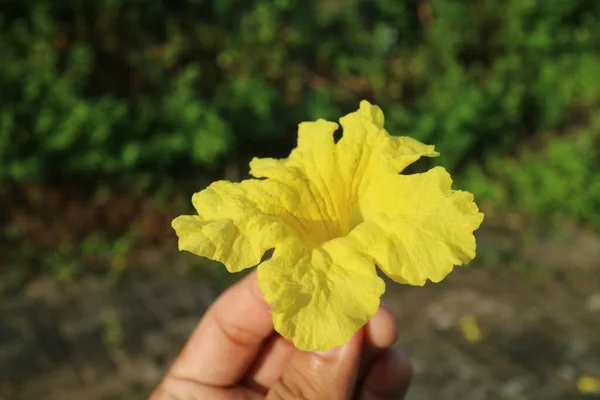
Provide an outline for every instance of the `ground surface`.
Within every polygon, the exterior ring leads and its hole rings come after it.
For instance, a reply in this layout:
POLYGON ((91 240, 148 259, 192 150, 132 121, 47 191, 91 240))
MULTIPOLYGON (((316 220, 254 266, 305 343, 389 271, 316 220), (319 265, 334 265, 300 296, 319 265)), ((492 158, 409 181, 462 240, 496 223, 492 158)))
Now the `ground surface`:
MULTIPOLYGON (((495 273, 481 268, 459 268, 441 283, 418 288, 389 284, 384 301, 397 318, 401 334, 398 345, 408 353, 414 363, 416 373, 409 399, 541 399, 545 400, 599 398, 593 394, 583 395, 577 390, 576 381, 582 376, 600 376, 600 240, 588 235, 539 241, 533 246, 514 246, 524 238, 503 232, 484 234, 478 239, 482 258, 491 257, 503 263, 536 261, 541 266, 538 272, 525 276, 512 268, 500 268, 495 273), (494 256, 485 249, 494 249, 494 256)), ((202 278, 192 279, 161 272, 115 286, 89 278, 76 285, 62 285, 41 281, 29 287, 25 295, 3 298, 0 304, 0 399, 46 400, 71 399, 99 400, 120 399, 145 399, 160 378, 206 308, 223 288, 202 278)))

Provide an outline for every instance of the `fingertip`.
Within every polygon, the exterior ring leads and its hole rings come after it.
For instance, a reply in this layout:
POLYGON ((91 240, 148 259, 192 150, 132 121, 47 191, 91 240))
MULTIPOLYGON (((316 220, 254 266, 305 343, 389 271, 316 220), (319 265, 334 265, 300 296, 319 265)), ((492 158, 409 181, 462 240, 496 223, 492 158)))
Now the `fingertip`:
POLYGON ((254 297, 261 301, 266 303, 264 299, 264 295, 259 285, 258 278, 257 269, 255 268, 245 277, 238 283, 241 285, 246 285, 248 289, 254 297))
POLYGON ((366 342, 367 346, 380 349, 389 347, 397 341, 398 337, 398 328, 393 316, 387 307, 381 305, 377 312, 366 325, 365 334, 366 342))

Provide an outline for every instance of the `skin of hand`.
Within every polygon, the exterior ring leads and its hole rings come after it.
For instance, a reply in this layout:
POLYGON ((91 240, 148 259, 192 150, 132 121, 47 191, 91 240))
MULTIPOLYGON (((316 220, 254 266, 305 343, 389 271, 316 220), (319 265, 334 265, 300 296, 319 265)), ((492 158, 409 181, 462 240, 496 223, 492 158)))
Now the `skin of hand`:
POLYGON ((256 272, 252 273, 225 291, 206 312, 185 346, 162 381, 151 396, 150 400, 209 400, 300 399, 314 400, 361 399, 368 400, 403 399, 408 388, 412 374, 411 364, 403 352, 390 348, 397 338, 398 332, 393 317, 387 309, 380 307, 376 315, 344 345, 327 352, 305 352, 295 349, 292 343, 280 336, 274 331, 271 314, 257 283, 256 272))

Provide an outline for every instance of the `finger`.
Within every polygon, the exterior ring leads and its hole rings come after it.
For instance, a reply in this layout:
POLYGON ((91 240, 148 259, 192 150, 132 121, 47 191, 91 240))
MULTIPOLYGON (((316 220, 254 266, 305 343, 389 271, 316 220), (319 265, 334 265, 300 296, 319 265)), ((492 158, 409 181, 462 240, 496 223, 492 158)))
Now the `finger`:
POLYGON ((214 386, 228 386, 238 382, 247 371, 263 345, 264 340, 273 333, 272 319, 268 307, 258 286, 255 270, 245 278, 224 292, 207 311, 179 356, 167 374, 177 378, 214 386))
POLYGON ((263 394, 267 393, 269 388, 279 379, 296 349, 292 343, 275 333, 266 343, 258 359, 250 369, 244 381, 247 386, 263 394))
POLYGON ((222 388, 203 385, 196 382, 176 379, 172 377, 168 377, 151 395, 149 400, 175 400, 179 399, 184 400, 200 399, 221 400, 243 399, 246 400, 259 400, 264 399, 264 395, 250 389, 240 386, 236 386, 229 388, 222 388))
POLYGON ((403 399, 408 389, 412 376, 412 367, 410 362, 404 353, 395 349, 388 349, 375 360, 368 372, 361 389, 362 399, 367 400, 392 400, 403 399))
POLYGON ((365 329, 365 337, 363 347, 363 353, 361 363, 359 370, 359 382, 365 378, 366 374, 374 360, 397 341, 398 335, 398 330, 394 319, 390 311, 384 306, 380 306, 376 314, 368 322, 365 329))
MULTIPOLYGON (((276 334, 266 344, 259 359, 250 370, 245 380, 247 386, 265 394, 268 390, 279 378, 286 367, 294 351, 293 345, 287 340, 276 334)), ((376 314, 366 325, 363 346, 363 350, 359 372, 359 377, 364 378, 374 359, 381 354, 397 340, 398 330, 392 315, 385 306, 381 306, 376 314)))
POLYGON ((282 375, 273 385, 267 395, 266 399, 285 399, 298 398, 315 400, 326 399, 345 399, 350 398, 355 386, 361 354, 364 332, 364 328, 358 331, 347 344, 326 352, 313 352, 295 351, 282 375))

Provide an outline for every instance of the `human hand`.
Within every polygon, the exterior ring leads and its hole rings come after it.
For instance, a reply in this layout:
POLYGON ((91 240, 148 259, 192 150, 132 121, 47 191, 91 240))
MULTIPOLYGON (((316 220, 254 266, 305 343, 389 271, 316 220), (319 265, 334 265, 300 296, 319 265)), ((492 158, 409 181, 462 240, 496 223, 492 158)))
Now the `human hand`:
POLYGON ((412 373, 411 365, 404 354, 389 348, 397 339, 397 328, 389 311, 381 307, 367 325, 358 331, 348 343, 328 352, 305 352, 295 349, 292 343, 277 334, 273 328, 272 318, 257 283, 256 271, 251 274, 224 292, 207 311, 182 351, 149 400, 163 400, 306 399, 313 400, 362 399, 402 399, 408 387, 412 373))

